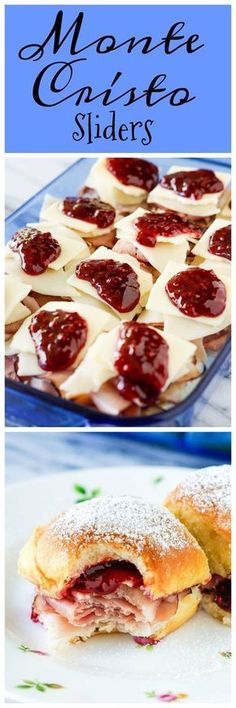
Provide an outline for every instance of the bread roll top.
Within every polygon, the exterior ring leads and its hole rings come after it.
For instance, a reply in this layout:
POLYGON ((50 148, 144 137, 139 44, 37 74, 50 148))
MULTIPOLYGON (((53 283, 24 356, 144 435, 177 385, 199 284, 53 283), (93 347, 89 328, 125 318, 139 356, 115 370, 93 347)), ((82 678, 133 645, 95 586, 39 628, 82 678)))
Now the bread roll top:
POLYGON ((104 496, 74 506, 54 519, 47 525, 36 529, 20 553, 19 562, 19 573, 36 585, 40 592, 51 597, 60 597, 74 580, 90 567, 108 560, 126 560, 134 564, 142 575, 143 583, 154 598, 164 597, 191 587, 207 582, 210 576, 207 558, 197 542, 183 525, 168 510, 141 498, 122 496, 104 496))

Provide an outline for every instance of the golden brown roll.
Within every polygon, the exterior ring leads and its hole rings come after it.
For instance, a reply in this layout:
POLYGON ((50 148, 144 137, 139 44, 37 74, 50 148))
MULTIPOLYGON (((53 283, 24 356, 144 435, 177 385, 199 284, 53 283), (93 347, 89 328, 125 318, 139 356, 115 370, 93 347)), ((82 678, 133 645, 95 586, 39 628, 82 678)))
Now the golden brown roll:
POLYGON ((201 546, 207 556, 212 577, 211 581, 201 589, 202 597, 202 605, 207 612, 226 624, 230 625, 231 609, 231 477, 230 466, 224 465, 222 466, 205 468, 191 474, 172 491, 166 499, 165 504, 172 513, 185 525, 201 546))
POLYGON ((154 643, 182 624, 192 616, 199 605, 200 597, 198 586, 209 581, 210 575, 205 554, 187 530, 168 510, 137 497, 101 497, 75 506, 60 515, 46 526, 37 528, 20 553, 19 562, 19 573, 32 582, 37 589, 32 611, 32 619, 43 623, 49 630, 52 651, 68 643, 87 639, 95 633, 118 632, 129 633, 143 643, 154 643))

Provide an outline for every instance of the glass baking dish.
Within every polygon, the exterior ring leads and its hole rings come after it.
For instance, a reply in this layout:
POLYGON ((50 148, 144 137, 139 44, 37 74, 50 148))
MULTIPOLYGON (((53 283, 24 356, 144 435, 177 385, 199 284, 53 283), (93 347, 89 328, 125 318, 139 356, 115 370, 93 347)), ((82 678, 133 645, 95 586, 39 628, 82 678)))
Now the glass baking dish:
MULTIPOLYGON (((183 401, 175 404, 170 408, 153 414, 131 417, 109 415, 92 408, 78 404, 36 389, 27 384, 6 378, 6 425, 13 426, 57 426, 61 427, 94 426, 120 426, 124 427, 169 426, 190 426, 195 405, 201 403, 201 397, 208 385, 217 386, 217 374, 229 371, 231 343, 229 338, 220 351, 214 355, 210 355, 204 372, 196 382, 194 389, 186 397, 183 401)), ((76 194, 83 183, 94 160, 89 158, 82 158, 77 161, 25 203, 6 219, 6 242, 16 230, 23 227, 28 222, 34 222, 38 220, 42 202, 46 193, 61 197, 76 194)), ((174 157, 168 158, 151 159, 159 165, 164 174, 172 164, 191 166, 195 169, 202 167, 218 170, 230 170, 229 160, 209 160, 194 158, 179 159, 174 157)))

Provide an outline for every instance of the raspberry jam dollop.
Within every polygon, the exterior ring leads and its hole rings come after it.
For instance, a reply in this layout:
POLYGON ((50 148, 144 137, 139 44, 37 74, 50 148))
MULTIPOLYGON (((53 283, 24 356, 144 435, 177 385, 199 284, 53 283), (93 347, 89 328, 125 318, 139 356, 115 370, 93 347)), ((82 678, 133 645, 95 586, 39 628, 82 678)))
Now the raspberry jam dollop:
POLYGON ((231 225, 226 226, 221 228, 215 231, 210 237, 208 248, 208 251, 212 254, 223 257, 231 261, 231 225))
POLYGON ((116 179, 123 184, 129 186, 135 186, 149 192, 158 184, 159 178, 159 168, 154 164, 145 160, 137 158, 106 158, 106 166, 109 172, 111 172, 116 179))
POLYGON ((88 329, 86 321, 76 312, 68 312, 61 310, 56 310, 52 312, 45 310, 41 310, 32 317, 29 329, 32 338, 34 342, 36 353, 39 365, 43 370, 55 372, 64 370, 70 367, 75 361, 77 356, 86 343, 88 329))
POLYGON ((88 281, 96 290, 99 296, 112 307, 118 311, 123 313, 132 311, 138 303, 140 298, 140 288, 137 275, 133 269, 129 264, 116 261, 112 259, 104 259, 98 260, 92 259, 87 261, 83 261, 79 263, 76 269, 76 276, 81 279, 88 281))
POLYGON ((168 189, 173 191, 181 196, 195 200, 201 199, 204 194, 221 192, 224 188, 222 181, 218 178, 212 170, 204 169, 198 169, 200 170, 180 171, 168 174, 163 176, 160 183, 161 187, 168 189))
POLYGON ((118 587, 123 583, 127 583, 133 587, 139 587, 144 583, 141 575, 137 568, 131 563, 127 561, 107 561, 107 562, 93 566, 81 575, 73 587, 74 590, 83 593, 107 594, 115 592, 118 587))
POLYGON ((110 205, 95 198, 77 197, 66 197, 62 204, 62 210, 64 214, 70 217, 94 224, 99 228, 107 228, 113 224, 115 219, 115 209, 110 205))
POLYGON ((155 402, 168 377, 168 344, 161 335, 152 328, 143 323, 132 322, 130 323, 124 323, 120 328, 119 338, 114 360, 115 367, 119 375, 116 381, 116 387, 120 394, 126 399, 141 406, 146 406, 155 402))
POLYGON ((135 642, 136 643, 141 646, 152 646, 157 644, 160 640, 155 639, 151 637, 146 637, 134 636, 133 638, 135 642))
POLYGON ((165 287, 166 292, 172 303, 176 307, 184 314, 189 317, 198 317, 202 316, 211 317, 216 317, 224 311, 226 304, 226 289, 224 284, 216 275, 213 270, 206 270, 199 267, 192 267, 185 271, 179 272, 168 281, 165 287))
POLYGON ((9 246, 13 252, 18 252, 21 260, 21 268, 29 275, 39 275, 45 271, 49 265, 59 257, 61 252, 61 247, 55 238, 53 238, 50 232, 43 233, 34 228, 28 228, 26 227, 15 233, 9 243, 9 246))
POLYGON ((216 589, 215 590, 215 601, 221 609, 225 610, 226 611, 231 612, 231 579, 222 579, 217 585, 216 589))
POLYGON ((231 578, 226 578, 222 576, 217 574, 213 574, 209 583, 201 588, 202 593, 210 596, 210 599, 214 602, 216 602, 219 607, 227 612, 231 612, 231 578))
POLYGON ((160 236, 167 238, 174 237, 181 234, 191 234, 198 238, 201 234, 200 230, 192 226, 190 222, 180 215, 169 212, 165 213, 156 213, 148 212, 134 220, 134 225, 137 230, 136 240, 141 244, 148 247, 155 247, 157 241, 160 236))

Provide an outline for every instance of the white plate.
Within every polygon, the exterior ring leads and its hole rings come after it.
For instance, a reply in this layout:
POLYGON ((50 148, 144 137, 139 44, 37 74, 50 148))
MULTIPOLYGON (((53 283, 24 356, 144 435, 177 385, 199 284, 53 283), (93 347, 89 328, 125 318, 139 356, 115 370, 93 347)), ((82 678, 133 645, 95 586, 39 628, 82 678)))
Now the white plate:
POLYGON ((47 652, 47 633, 40 625, 32 623, 29 616, 33 594, 30 584, 22 578, 18 577, 16 568, 18 552, 34 526, 46 522, 53 516, 73 504, 76 498, 73 488, 74 483, 83 485, 89 491, 99 487, 104 494, 133 494, 161 502, 169 490, 191 470, 165 467, 87 469, 76 472, 39 478, 32 481, 8 486, 7 491, 6 603, 6 696, 8 701, 56 703, 81 702, 147 703, 151 706, 168 694, 179 703, 200 702, 216 703, 229 701, 230 677, 230 657, 221 653, 230 651, 230 630, 201 611, 181 628, 152 648, 138 647, 130 637, 125 635, 113 635, 97 637, 72 648, 66 661, 57 660, 49 656, 20 650, 18 646, 23 645, 31 649, 47 652), (33 686, 27 689, 16 688, 25 680, 62 685, 60 689, 48 688, 42 693, 33 686))

